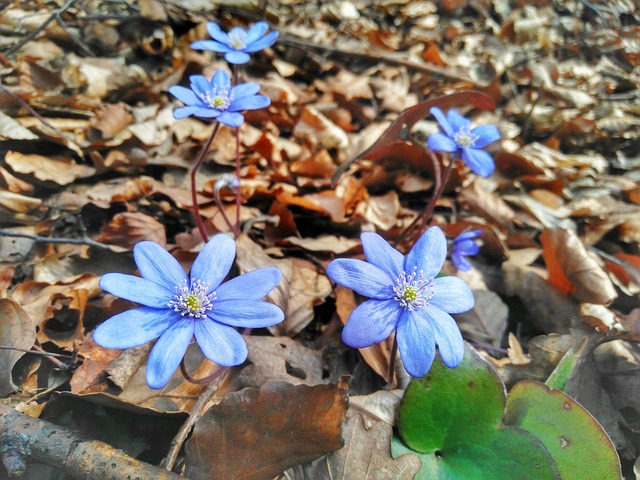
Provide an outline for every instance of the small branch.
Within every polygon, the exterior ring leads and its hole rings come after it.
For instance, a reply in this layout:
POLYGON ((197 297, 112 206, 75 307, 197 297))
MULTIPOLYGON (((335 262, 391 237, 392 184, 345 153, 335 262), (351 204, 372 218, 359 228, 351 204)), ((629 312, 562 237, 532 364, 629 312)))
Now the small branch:
POLYGON ((111 250, 110 246, 94 240, 88 237, 85 237, 81 239, 76 239, 52 237, 45 237, 33 234, 29 234, 3 229, 0 228, 0 236, 23 238, 27 238, 39 243, 62 244, 67 244, 86 245, 105 250, 111 250))
POLYGON ((0 402, 0 454, 10 477, 17 477, 23 473, 28 462, 41 463, 57 468, 67 475, 80 480, 90 478, 108 478, 114 480, 137 478, 141 480, 185 480, 185 478, 155 466, 137 460, 101 441, 83 439, 75 433, 65 428, 18 412, 0 402))
MULTIPOLYGON (((194 405, 191 411, 188 419, 187 419, 171 442, 170 450, 162 464, 170 471, 174 466, 181 448, 196 422, 202 415, 207 404, 211 400, 218 390, 218 384, 214 385, 210 384, 204 392, 200 396, 194 405)), ((218 373, 230 369, 222 367, 214 373, 218 373)))

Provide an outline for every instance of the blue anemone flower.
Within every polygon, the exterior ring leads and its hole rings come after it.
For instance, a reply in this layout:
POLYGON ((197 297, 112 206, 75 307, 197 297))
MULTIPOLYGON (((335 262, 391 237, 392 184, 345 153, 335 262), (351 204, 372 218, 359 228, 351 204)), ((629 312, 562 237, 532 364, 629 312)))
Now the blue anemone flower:
POLYGON ((249 61, 250 57, 248 54, 267 48, 274 44, 279 34, 276 30, 266 34, 269 25, 265 22, 258 22, 253 24, 247 31, 240 27, 235 27, 230 30, 228 34, 223 32, 217 24, 213 22, 208 22, 206 28, 213 40, 202 40, 191 43, 191 48, 195 49, 210 50, 225 54, 225 58, 229 63, 236 64, 243 64, 249 61))
POLYGON ((124 349, 138 346, 160 337, 149 355, 146 373, 147 384, 152 388, 159 389, 165 386, 179 365, 193 336, 207 358, 220 366, 234 366, 243 363, 247 357, 247 347, 242 336, 234 327, 256 328, 275 325, 283 320, 285 314, 274 304, 259 301, 281 281, 282 274, 277 268, 271 267, 255 270, 222 283, 234 262, 236 245, 230 237, 220 234, 213 237, 200 251, 188 276, 176 259, 155 242, 145 241, 136 244, 133 251, 135 261, 143 278, 117 273, 106 274, 99 280, 100 287, 106 291, 143 306, 113 316, 97 327, 93 334, 94 342, 105 348, 124 349))
POLYGON ((369 298, 352 312, 343 330, 342 337, 345 344, 355 348, 363 348, 384 341, 395 329, 400 354, 406 370, 412 377, 422 377, 428 372, 435 356, 437 346, 443 362, 450 368, 458 366, 463 359, 464 345, 460 331, 450 314, 465 312, 473 307, 474 297, 468 285, 461 279, 451 276, 436 278, 447 256, 447 240, 439 227, 431 227, 420 237, 406 257, 387 243, 380 235, 373 233, 363 233, 360 237, 367 262, 355 259, 335 259, 327 266, 327 275, 337 283, 369 298))
POLYGON ((435 133, 428 138, 427 144, 431 150, 439 152, 458 153, 471 170, 482 177, 488 177, 494 172, 495 165, 491 155, 481 149, 500 139, 500 133, 495 125, 484 125, 471 129, 469 119, 461 115, 456 110, 449 110, 446 117, 438 107, 432 107, 429 112, 434 115, 444 132, 435 133))
POLYGON ((482 234, 482 230, 471 230, 469 231, 464 231, 453 240, 453 248, 451 252, 451 259, 458 270, 465 271, 471 270, 471 266, 466 257, 475 255, 480 251, 480 247, 474 240, 482 234))
POLYGON ((177 120, 192 115, 203 118, 214 118, 221 123, 231 127, 239 127, 244 121, 244 117, 238 111, 259 109, 269 106, 271 102, 268 97, 256 94, 261 87, 256 83, 245 83, 232 87, 230 78, 227 72, 223 70, 217 70, 209 82, 203 75, 190 75, 191 89, 176 85, 169 88, 169 92, 186 105, 186 106, 175 109, 174 116, 177 120))

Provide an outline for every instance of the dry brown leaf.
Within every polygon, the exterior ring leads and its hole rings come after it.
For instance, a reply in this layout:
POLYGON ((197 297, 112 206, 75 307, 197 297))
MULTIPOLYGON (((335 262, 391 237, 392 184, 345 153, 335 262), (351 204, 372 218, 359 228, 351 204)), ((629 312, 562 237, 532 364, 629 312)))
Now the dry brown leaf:
POLYGON ((496 293, 490 291, 480 290, 473 290, 475 301, 473 309, 467 312, 461 314, 455 315, 455 319, 460 329, 467 340, 484 344, 489 344, 498 347, 506 329, 509 310, 507 306, 496 293))
POLYGON ((34 140, 39 137, 28 129, 22 126, 19 122, 0 111, 0 136, 6 139, 19 140, 34 140))
POLYGON ((366 417, 351 407, 347 413, 347 420, 344 426, 345 447, 335 452, 305 468, 306 478, 317 480, 344 479, 373 480, 406 480, 414 478, 422 464, 418 456, 413 454, 406 454, 394 459, 391 455, 390 446, 393 433, 392 426, 383 421, 375 421, 369 420, 370 425, 366 424, 366 417))
POLYGON ((307 463, 329 452, 340 449, 343 445, 341 429, 347 410, 348 393, 345 381, 341 380, 337 385, 321 385, 315 386, 295 385, 279 382, 266 385, 260 389, 249 388, 228 395, 217 405, 208 410, 196 423, 191 437, 186 445, 186 475, 193 480, 202 480, 214 478, 253 480, 271 479, 293 465, 307 463))
POLYGON ((122 102, 117 104, 107 104, 91 119, 90 123, 91 127, 95 133, 90 132, 90 136, 94 136, 96 140, 106 140, 111 139, 133 122, 135 120, 122 102))
POLYGON ((278 260, 270 258, 260 246, 255 243, 246 235, 241 235, 237 240, 237 256, 236 260, 242 273, 269 266, 275 266, 281 270, 283 278, 273 291, 266 298, 273 303, 279 306, 285 312, 285 321, 269 329, 276 336, 294 336, 307 326, 314 317, 314 307, 322 302, 331 292, 331 285, 326 276, 318 273, 316 268, 309 262, 295 258, 289 258, 278 260))
POLYGON ((329 120, 328 118, 313 107, 306 107, 303 111, 299 120, 294 127, 293 132, 295 136, 304 140, 313 148, 319 147, 328 149, 335 148, 343 150, 349 146, 349 139, 345 131, 329 120))
POLYGON ((511 230, 515 217, 515 213, 504 201, 501 197, 483 187, 481 181, 476 180, 467 187, 463 189, 460 195, 461 201, 466 203, 481 216, 486 219, 491 223, 500 225, 504 230, 511 230))
POLYGON ((11 374, 14 364, 26 353, 22 350, 29 350, 34 344, 36 337, 35 325, 26 311, 16 302, 7 298, 0 298, 0 398, 3 398, 19 388, 13 383, 11 374))
POLYGON ((617 293, 608 275, 600 265, 596 257, 586 250, 585 246, 576 234, 569 230, 556 228, 546 230, 539 236, 543 247, 543 256, 549 272, 548 281, 561 291, 571 293, 574 297, 583 302, 608 305, 617 297, 617 293))
POLYGON ((101 229, 100 233, 96 238, 97 241, 111 245, 115 245, 127 249, 132 250, 135 244, 144 240, 156 242, 162 246, 166 246, 166 237, 165 226, 153 217, 144 214, 140 212, 123 212, 125 213, 116 214, 110 222, 101 229))
POLYGON ((243 387, 260 387, 268 382, 277 381, 283 381, 293 384, 299 384, 314 385, 327 383, 328 379, 323 379, 323 355, 321 350, 313 350, 305 347, 298 342, 288 337, 249 336, 245 338, 249 350, 248 359, 251 364, 245 367, 239 375, 238 382, 243 387))
POLYGON ((95 168, 84 165, 80 165, 71 159, 67 160, 56 159, 34 154, 30 155, 26 155, 19 152, 10 151, 6 153, 5 161, 15 172, 23 174, 31 174, 37 179, 44 182, 51 181, 59 185, 67 185, 80 178, 85 178, 95 174, 95 168))

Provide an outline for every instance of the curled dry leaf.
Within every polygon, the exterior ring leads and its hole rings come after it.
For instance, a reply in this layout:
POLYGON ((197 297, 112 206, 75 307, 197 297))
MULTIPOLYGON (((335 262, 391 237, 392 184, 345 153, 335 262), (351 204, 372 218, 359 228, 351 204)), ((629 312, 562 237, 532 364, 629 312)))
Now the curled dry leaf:
POLYGON ((540 240, 543 246, 543 255, 549 274, 548 281, 557 288, 564 293, 571 293, 579 301, 605 305, 609 304, 618 296, 608 275, 599 264, 595 256, 589 252, 575 233, 565 229, 555 228, 545 230, 540 236, 540 240))
POLYGON ((260 268, 275 266, 281 270, 283 278, 273 291, 265 298, 278 306, 285 312, 285 321, 269 329, 275 335, 281 335, 294 336, 307 326, 314 316, 314 307, 322 302, 331 292, 331 285, 326 276, 318 273, 315 267, 309 262, 291 257, 279 260, 273 259, 267 255, 261 247, 255 243, 246 235, 241 235, 237 241, 237 256, 236 260, 242 273, 260 268))
POLYGON ((5 397, 18 388, 13 382, 11 374, 13 366, 24 354, 23 350, 29 350, 33 345, 35 341, 36 335, 35 327, 28 313, 16 302, 7 298, 2 298, 0 301, 0 398, 5 397))
POLYGON ((201 480, 215 478, 253 480, 271 479, 293 465, 307 463, 327 453, 338 450, 344 445, 341 432, 347 409, 348 393, 345 379, 335 385, 293 385, 282 382, 271 383, 259 389, 249 388, 227 395, 221 402, 210 409, 197 421, 192 435, 186 445, 186 475, 193 480, 201 480))
POLYGON ((92 131, 90 131, 90 137, 95 137, 96 140, 106 140, 114 138, 121 131, 134 121, 133 116, 127 111, 126 106, 122 103, 107 105, 101 110, 91 119, 90 123, 92 131))
POLYGON ((153 217, 144 214, 140 212, 123 212, 125 213, 116 214, 113 218, 101 231, 96 240, 110 245, 114 245, 131 250, 135 244, 141 241, 146 240, 152 241, 164 246, 166 245, 166 239, 165 226, 153 217))
POLYGON ((63 160, 51 158, 35 154, 27 155, 18 152, 8 151, 5 157, 5 161, 16 173, 27 174, 32 174, 37 179, 44 182, 50 181, 60 185, 67 185, 80 178, 85 178, 95 174, 95 169, 85 165, 80 165, 71 159, 67 160, 63 160))

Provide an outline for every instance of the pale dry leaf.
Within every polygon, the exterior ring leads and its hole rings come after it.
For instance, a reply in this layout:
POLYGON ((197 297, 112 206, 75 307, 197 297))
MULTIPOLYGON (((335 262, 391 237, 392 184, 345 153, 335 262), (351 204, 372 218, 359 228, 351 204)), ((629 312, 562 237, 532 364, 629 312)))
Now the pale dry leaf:
POLYGON ((285 241, 309 251, 318 252, 331 252, 335 254, 341 254, 360 245, 361 242, 357 239, 352 239, 350 238, 332 235, 322 235, 316 238, 307 237, 303 238, 295 237, 287 237, 285 241))
POLYGON ((329 378, 323 378, 323 369, 322 350, 313 350, 305 347, 299 342, 287 337, 249 336, 245 338, 249 350, 248 359, 251 364, 245 367, 237 378, 241 387, 260 387, 269 381, 283 381, 293 384, 299 384, 314 385, 328 383, 329 378))
POLYGON ((405 390, 397 389, 394 390, 380 390, 368 395, 355 395, 350 397, 350 407, 356 409, 365 414, 364 418, 367 429, 371 427, 373 422, 380 420, 385 422, 393 426, 396 424, 396 416, 399 405, 405 390))
POLYGON ((330 120, 316 109, 312 107, 306 107, 303 111, 293 130, 295 136, 304 140, 313 148, 318 147, 330 149, 335 148, 343 150, 349 146, 349 139, 345 131, 330 120))
POLYGON ((493 292, 484 290, 473 290, 475 301, 473 309, 467 312, 461 314, 455 315, 455 319, 460 329, 466 338, 471 341, 480 343, 489 344, 498 347, 506 329, 509 310, 507 306, 498 295, 493 292))
POLYGON ((269 266, 275 266, 282 272, 283 278, 273 291, 265 298, 284 310, 285 320, 281 323, 268 329, 275 335, 281 335, 294 336, 307 326, 314 317, 314 307, 323 302, 331 292, 331 284, 325 275, 318 273, 316 268, 309 262, 296 258, 274 259, 268 256, 260 246, 252 241, 247 235, 241 235, 237 240, 237 263, 242 273, 269 266))
POLYGON ((128 125, 133 122, 133 117, 122 102, 117 104, 106 104, 90 121, 91 128, 100 133, 99 140, 107 140, 114 137, 128 125))
POLYGON ((352 479, 367 480, 409 480, 414 478, 421 466, 421 462, 418 456, 413 454, 405 454, 393 460, 391 453, 391 440, 393 432, 392 426, 382 421, 375 422, 370 428, 366 428, 362 414, 353 409, 349 409, 343 431, 346 445, 340 450, 334 452, 305 468, 306 478, 317 480, 348 480, 352 479))
POLYGON ((23 174, 30 174, 41 181, 51 181, 59 185, 67 185, 80 178, 85 178, 95 174, 95 168, 84 165, 80 165, 71 159, 67 160, 61 160, 47 157, 35 154, 27 155, 18 152, 10 151, 6 153, 5 161, 15 172, 23 174))
POLYGON ((13 382, 11 374, 13 366, 26 353, 21 350, 30 350, 34 343, 36 336, 35 326, 31 318, 25 310, 16 302, 7 298, 0 298, 0 398, 4 398, 18 388, 13 382))
POLYGON ((18 140, 34 140, 39 137, 28 129, 22 126, 19 122, 0 111, 0 137, 4 137, 5 139, 18 140))

